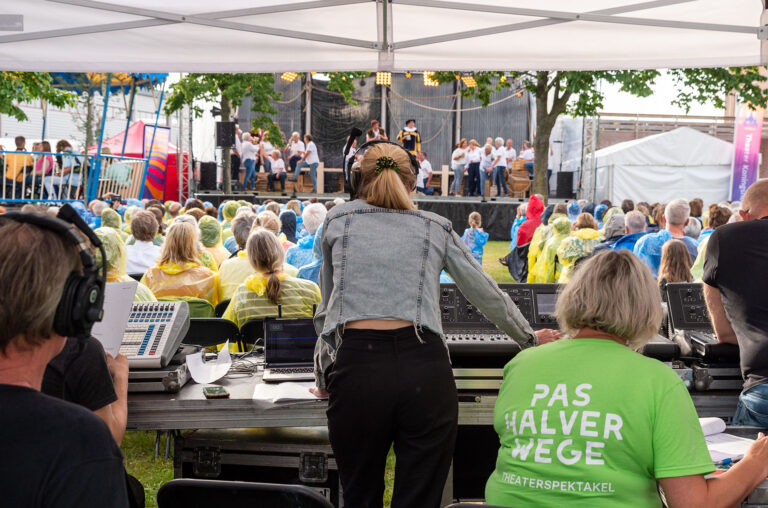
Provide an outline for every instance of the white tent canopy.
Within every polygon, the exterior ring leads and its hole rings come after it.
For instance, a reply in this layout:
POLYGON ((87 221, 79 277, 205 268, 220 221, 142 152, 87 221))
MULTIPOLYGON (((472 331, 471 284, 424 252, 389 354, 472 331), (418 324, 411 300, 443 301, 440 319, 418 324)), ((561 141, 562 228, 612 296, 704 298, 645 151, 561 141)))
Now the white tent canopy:
MULTIPOLYGON (((761 61, 761 17, 764 6, 760 0, 314 0, 163 0, 2 0, 2 15, 23 16, 23 31, 0 31, 0 69, 31 71, 156 72, 258 72, 364 70, 570 70, 758 65, 761 61)), ((0 16, 0 30, 13 29, 14 18, 0 16)))
POLYGON ((625 199, 650 202, 665 202, 676 198, 691 199, 698 197, 706 203, 719 202, 728 199, 733 151, 732 144, 688 127, 683 127, 671 131, 613 145, 595 152, 596 162, 595 202, 608 199, 617 204, 625 199))

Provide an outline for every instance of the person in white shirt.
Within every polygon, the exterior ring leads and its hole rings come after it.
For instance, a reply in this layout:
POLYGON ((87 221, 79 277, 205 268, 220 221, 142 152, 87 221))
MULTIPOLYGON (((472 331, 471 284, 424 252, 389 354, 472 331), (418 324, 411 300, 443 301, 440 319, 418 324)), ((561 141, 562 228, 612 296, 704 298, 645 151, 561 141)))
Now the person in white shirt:
POLYGON ((153 213, 146 211, 139 211, 132 216, 131 225, 131 232, 136 242, 126 246, 127 254, 126 272, 129 274, 144 274, 150 267, 154 266, 161 253, 162 247, 154 244, 153 241, 157 234, 159 225, 153 213))
POLYGON ((467 150, 467 171, 468 181, 465 185, 465 196, 475 196, 480 195, 480 163, 483 155, 478 143, 474 138, 469 143, 469 147, 467 150))
POLYGON ((433 171, 431 164, 427 159, 427 154, 424 152, 418 152, 417 158, 420 164, 419 170, 417 178, 416 190, 421 193, 427 195, 432 195, 435 193, 435 189, 430 186, 433 171))
POLYGON ((378 120, 373 119, 375 120, 371 120, 371 128, 367 131, 366 136, 366 142, 377 140, 388 140, 388 138, 384 132, 380 127, 378 120))
POLYGON ((478 195, 485 197, 485 188, 486 181, 491 179, 492 175, 494 159, 493 147, 489 144, 486 144, 483 150, 483 155, 480 164, 480 194, 478 195))
POLYGON ((230 154, 231 172, 231 182, 239 182, 239 177, 241 162, 241 149, 242 151, 241 141, 242 133, 238 124, 235 122, 235 145, 230 154))
POLYGON ((296 166, 301 158, 305 149, 305 146, 298 132, 293 132, 291 138, 290 142, 285 147, 288 152, 289 150, 289 166, 291 171, 295 171, 296 166))
POLYGON ((461 187, 467 160, 467 140, 462 138, 451 155, 451 168, 454 173, 454 179, 450 189, 449 194, 457 196, 461 193, 461 187))
POLYGON ((505 146, 506 154, 506 168, 511 169, 514 161, 517 157, 517 153, 513 146, 513 139, 509 137, 506 141, 506 148, 505 146))
POLYGON ((529 141, 525 140, 522 144, 522 149, 520 155, 520 157, 526 161, 525 164, 526 169, 529 171, 530 178, 533 179, 533 163, 535 156, 535 154, 531 144, 529 141))
POLYGON ((318 151, 311 135, 307 134, 304 136, 305 146, 305 150, 302 157, 297 164, 292 181, 297 181, 302 169, 307 166, 310 170, 310 174, 313 186, 311 193, 316 193, 317 168, 319 164, 319 160, 318 151))
POLYGON ((276 180, 280 180, 281 192, 285 192, 285 184, 286 178, 285 163, 280 156, 280 150, 272 150, 271 171, 268 177, 268 192, 274 192, 275 190, 274 184, 276 180))
POLYGON ((255 188, 256 180, 256 164, 257 160, 260 156, 260 147, 258 143, 258 138, 255 138, 256 143, 253 143, 254 139, 250 133, 243 133, 241 147, 240 151, 242 162, 246 169, 244 181, 244 187, 248 190, 255 188), (253 181, 253 187, 251 187, 251 181, 253 181))
POLYGON ((506 196, 508 192, 505 176, 506 166, 506 151, 503 138, 497 137, 495 140, 495 149, 493 149, 493 154, 492 171, 493 181, 496 186, 497 192, 497 197, 502 196, 502 187, 504 196, 506 196))
POLYGON ((274 149, 273 145, 266 139, 266 133, 262 131, 261 142, 259 143, 260 149, 261 164, 264 169, 264 173, 270 174, 271 170, 271 154, 274 149))

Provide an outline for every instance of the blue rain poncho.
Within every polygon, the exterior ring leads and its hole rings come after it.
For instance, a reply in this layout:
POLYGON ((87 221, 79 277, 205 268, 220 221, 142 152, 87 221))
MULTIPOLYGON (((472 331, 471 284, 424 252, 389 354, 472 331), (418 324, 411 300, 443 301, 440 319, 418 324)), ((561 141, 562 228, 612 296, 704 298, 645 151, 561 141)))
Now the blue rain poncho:
MULTIPOLYGON (((655 233, 647 234, 640 238, 635 245, 633 252, 651 271, 654 278, 658 278, 658 269, 659 269, 663 245, 670 240, 675 239, 668 230, 664 229, 655 233)), ((689 237, 676 238, 685 243, 693 261, 697 256, 697 242, 689 237)))
POLYGON ((581 212, 580 204, 576 201, 573 201, 568 204, 567 211, 568 218, 572 223, 575 222, 578 216, 581 212))
MULTIPOLYGON (((314 239, 312 254, 313 254, 313 261, 310 263, 300 268, 297 277, 301 279, 309 280, 318 283, 319 276, 322 265, 322 249, 321 242, 323 225, 321 225, 316 232, 314 239)), ((295 216, 293 211, 289 210, 289 212, 295 216)))
POLYGON ((474 259, 482 266, 482 261, 484 250, 484 245, 488 242, 489 234, 474 228, 466 228, 462 236, 462 240, 471 252, 474 259))
POLYGON ((306 265, 312 263, 313 259, 313 249, 315 236, 306 236, 298 240, 297 244, 287 250, 285 262, 297 268, 301 268, 306 265))
POLYGON ((517 217, 514 221, 510 231, 511 241, 509 248, 510 250, 514 250, 517 246, 517 236, 518 230, 520 226, 526 219, 525 217, 517 217))

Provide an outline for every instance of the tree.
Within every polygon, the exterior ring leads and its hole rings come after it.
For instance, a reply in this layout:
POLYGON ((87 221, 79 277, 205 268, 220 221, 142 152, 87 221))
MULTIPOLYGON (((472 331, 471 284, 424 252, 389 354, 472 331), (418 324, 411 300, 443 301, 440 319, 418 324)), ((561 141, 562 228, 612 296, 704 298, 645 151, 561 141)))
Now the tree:
MULTIPOLYGON (((478 86, 462 88, 462 96, 479 100, 485 105, 489 104, 492 92, 513 86, 529 91, 535 97, 536 111, 536 128, 533 142, 535 154, 533 191, 547 196, 547 173, 550 135, 558 116, 562 114, 570 114, 574 116, 594 116, 602 109, 604 96, 599 87, 600 80, 620 85, 620 90, 643 98, 652 94, 654 82, 662 73, 658 70, 623 70, 619 71, 576 71, 480 72, 472 74, 478 86)), ((743 68, 673 69, 666 71, 678 84, 678 95, 674 103, 688 111, 693 103, 711 103, 718 107, 723 107, 728 93, 737 92, 751 108, 765 107, 768 93, 761 85, 768 79, 760 74, 757 67, 743 68)), ((432 78, 441 83, 451 82, 462 77, 460 72, 437 72, 432 78)))
POLYGON ((7 114, 20 121, 27 121, 27 116, 18 104, 31 102, 35 100, 44 100, 51 106, 58 108, 63 108, 74 104, 76 96, 70 92, 56 88, 52 84, 52 79, 50 73, 18 72, 0 71, 0 114, 7 114))

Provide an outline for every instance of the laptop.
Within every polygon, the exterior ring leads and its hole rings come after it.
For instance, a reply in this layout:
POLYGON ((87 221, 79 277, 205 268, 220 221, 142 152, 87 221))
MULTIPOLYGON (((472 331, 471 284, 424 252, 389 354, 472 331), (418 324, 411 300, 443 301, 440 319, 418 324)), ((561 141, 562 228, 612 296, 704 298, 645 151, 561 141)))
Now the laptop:
POLYGON ((267 318, 264 323, 265 367, 263 378, 263 382, 308 381, 314 381, 314 355, 315 345, 318 339, 312 318, 283 319, 267 318))

